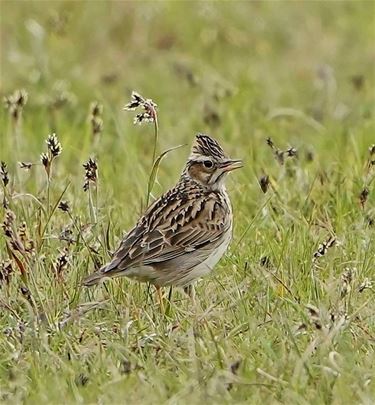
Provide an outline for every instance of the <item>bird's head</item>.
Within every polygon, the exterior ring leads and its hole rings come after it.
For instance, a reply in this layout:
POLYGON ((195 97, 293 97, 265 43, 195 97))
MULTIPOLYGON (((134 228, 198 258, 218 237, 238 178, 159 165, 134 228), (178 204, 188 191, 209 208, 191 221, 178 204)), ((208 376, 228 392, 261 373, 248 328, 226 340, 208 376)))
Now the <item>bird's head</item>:
POLYGON ((223 150, 216 140, 206 135, 198 134, 193 144, 192 149, 184 170, 183 174, 198 182, 204 186, 215 190, 220 189, 223 185, 227 174, 234 169, 241 168, 243 165, 241 160, 237 160, 229 159, 225 154, 223 150))

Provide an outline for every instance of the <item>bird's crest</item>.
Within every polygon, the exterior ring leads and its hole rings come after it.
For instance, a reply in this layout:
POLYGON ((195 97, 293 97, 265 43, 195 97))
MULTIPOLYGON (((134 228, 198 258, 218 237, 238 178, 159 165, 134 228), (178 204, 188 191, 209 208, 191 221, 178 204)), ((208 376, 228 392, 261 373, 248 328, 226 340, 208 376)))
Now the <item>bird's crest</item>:
POLYGON ((202 134, 198 134, 192 147, 191 155, 192 157, 197 156, 207 156, 212 157, 216 159, 222 159, 227 158, 223 150, 219 144, 216 140, 206 135, 202 134))

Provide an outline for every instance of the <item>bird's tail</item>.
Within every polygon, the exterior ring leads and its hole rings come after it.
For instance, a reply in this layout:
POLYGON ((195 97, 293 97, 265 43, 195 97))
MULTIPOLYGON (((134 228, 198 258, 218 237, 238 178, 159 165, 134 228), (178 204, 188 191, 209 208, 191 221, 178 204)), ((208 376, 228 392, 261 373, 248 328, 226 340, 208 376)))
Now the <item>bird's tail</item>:
POLYGON ((105 272, 107 265, 102 266, 100 269, 89 275, 83 279, 82 284, 87 287, 90 287, 98 284, 104 279, 109 277, 105 272))
POLYGON ((88 287, 96 285, 101 281, 103 277, 103 273, 99 270, 99 271, 93 273, 83 279, 82 284, 87 287, 88 287))
POLYGON ((118 269, 116 266, 116 261, 112 261, 104 265, 96 271, 83 279, 82 284, 83 285, 87 287, 90 287, 98 284, 102 281, 112 278, 119 277, 124 274, 124 269, 118 269))

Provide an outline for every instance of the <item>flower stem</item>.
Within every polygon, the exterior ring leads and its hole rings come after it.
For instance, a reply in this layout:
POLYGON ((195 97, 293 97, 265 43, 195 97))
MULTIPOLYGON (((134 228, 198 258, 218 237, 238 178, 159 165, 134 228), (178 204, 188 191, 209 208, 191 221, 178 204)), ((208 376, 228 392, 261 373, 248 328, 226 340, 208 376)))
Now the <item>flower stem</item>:
POLYGON ((47 205, 46 209, 47 213, 47 217, 49 216, 50 212, 50 178, 48 174, 47 179, 47 205))
POLYGON ((156 153, 158 138, 158 134, 159 130, 158 125, 158 120, 156 112, 155 111, 154 120, 154 144, 153 153, 152 166, 155 162, 156 157, 156 153))
POLYGON ((153 175, 153 171, 156 158, 156 154, 158 139, 159 128, 158 123, 158 119, 156 110, 153 110, 154 126, 154 138, 153 153, 151 169, 148 183, 146 199, 146 209, 148 206, 150 201, 150 197, 152 192, 153 184, 149 184, 151 183, 151 178, 153 175))
MULTIPOLYGON (((49 229, 50 215, 51 217, 50 210, 50 194, 51 176, 51 172, 49 171, 47 174, 47 178, 46 203, 47 206, 46 209, 47 216, 46 221, 45 230, 49 235, 49 229)), ((51 160, 51 165, 49 169, 49 170, 52 170, 52 162, 51 160)))
POLYGON ((97 223, 94 204, 91 188, 90 186, 88 191, 89 197, 89 209, 91 222, 95 224, 97 223))

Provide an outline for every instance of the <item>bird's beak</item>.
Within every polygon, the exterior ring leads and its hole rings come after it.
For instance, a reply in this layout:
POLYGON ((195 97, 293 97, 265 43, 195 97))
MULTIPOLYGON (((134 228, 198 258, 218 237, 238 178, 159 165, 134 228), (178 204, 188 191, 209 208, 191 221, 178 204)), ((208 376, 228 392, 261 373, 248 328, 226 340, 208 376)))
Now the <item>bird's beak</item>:
POLYGON ((220 168, 221 168, 223 172, 227 172, 231 171, 235 169, 241 168, 243 167, 243 163, 242 160, 237 160, 227 159, 220 164, 220 168))

